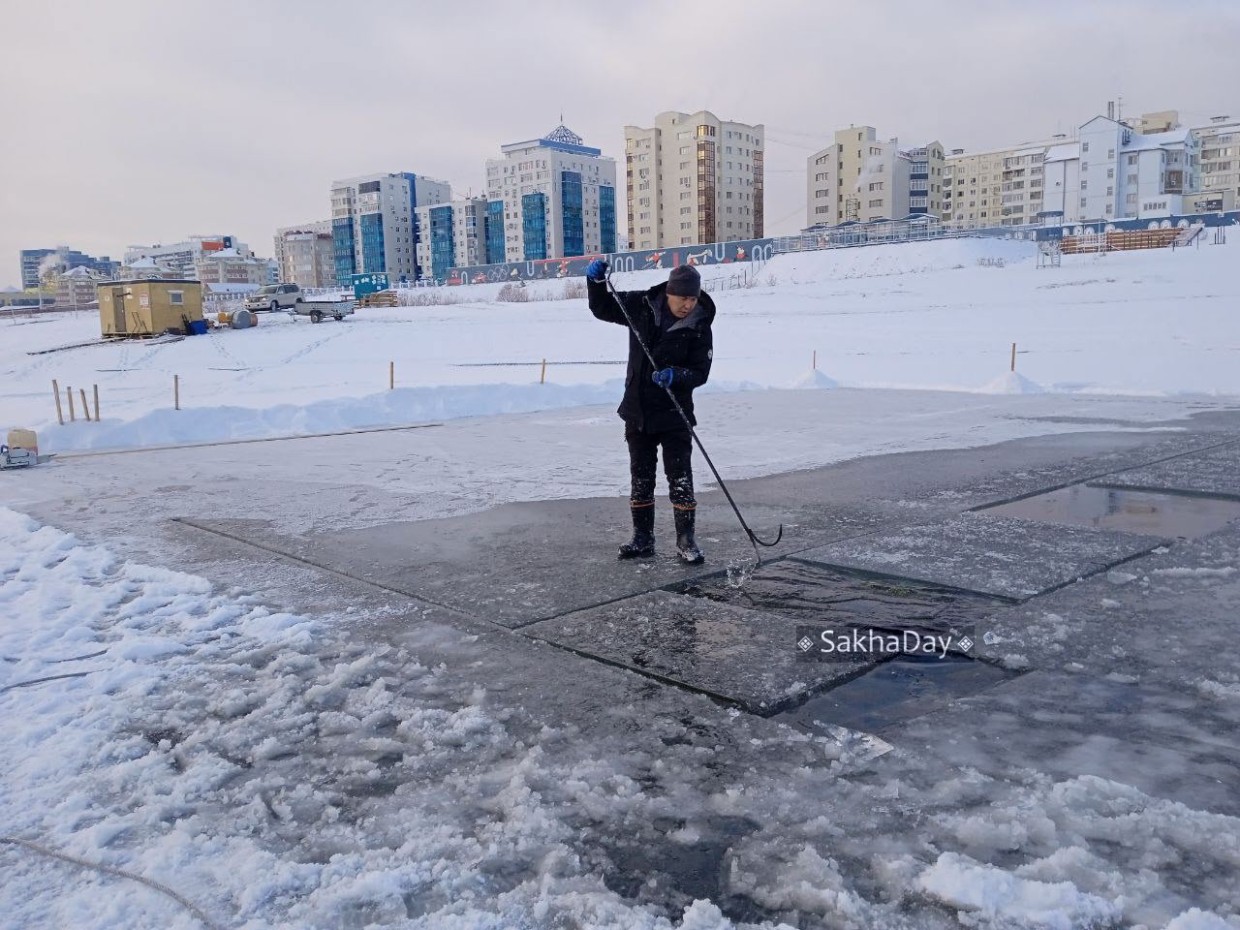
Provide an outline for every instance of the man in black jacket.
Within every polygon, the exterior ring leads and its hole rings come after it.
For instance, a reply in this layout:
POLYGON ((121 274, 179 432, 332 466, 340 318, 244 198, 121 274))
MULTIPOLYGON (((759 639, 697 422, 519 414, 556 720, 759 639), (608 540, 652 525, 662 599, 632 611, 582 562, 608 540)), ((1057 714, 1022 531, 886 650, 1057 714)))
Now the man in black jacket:
POLYGON ((607 262, 596 258, 586 270, 589 308, 597 319, 630 327, 625 393, 617 412, 625 422, 625 436, 630 456, 633 539, 619 548, 619 559, 654 556, 654 502, 658 449, 662 445, 664 469, 674 510, 678 554, 687 564, 699 564, 705 559, 694 538, 696 504, 691 467, 692 435, 671 399, 673 395, 691 424, 695 425, 692 391, 708 381, 713 353, 712 325, 716 310, 711 297, 701 291, 700 275, 692 265, 675 267, 666 282, 646 290, 618 292, 621 308, 606 284, 607 262), (651 363, 642 347, 644 341, 656 364, 651 363))

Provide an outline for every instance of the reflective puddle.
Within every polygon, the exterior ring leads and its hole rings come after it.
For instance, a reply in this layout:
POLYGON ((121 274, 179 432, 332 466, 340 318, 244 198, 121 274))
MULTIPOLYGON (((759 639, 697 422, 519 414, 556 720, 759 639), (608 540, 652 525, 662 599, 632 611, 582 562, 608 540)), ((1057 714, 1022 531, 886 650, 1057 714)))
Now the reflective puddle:
POLYGON ((1043 494, 974 511, 982 516, 1002 516, 1041 522, 1076 525, 1137 534, 1192 539, 1217 531, 1240 517, 1240 501, 1157 493, 1084 485, 1074 485, 1043 494))
POLYGON ((892 726, 942 708, 952 700, 975 694, 1018 675, 980 661, 950 654, 943 658, 904 655, 886 662, 858 677, 811 698, 803 704, 779 714, 775 718, 807 732, 827 733, 833 725, 870 733, 879 733, 892 726))

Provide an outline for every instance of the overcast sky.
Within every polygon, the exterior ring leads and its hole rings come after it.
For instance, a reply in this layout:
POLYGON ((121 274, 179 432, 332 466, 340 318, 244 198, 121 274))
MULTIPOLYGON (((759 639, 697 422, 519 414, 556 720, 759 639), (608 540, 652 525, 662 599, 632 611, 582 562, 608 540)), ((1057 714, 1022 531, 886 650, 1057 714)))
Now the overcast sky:
POLYGON ((793 233, 805 224, 805 159, 843 126, 868 124, 910 146, 937 138, 949 148, 996 148, 1072 130, 1121 96, 1125 115, 1176 108, 1190 125, 1224 113, 1240 118, 1240 3, 1235 0, 787 0, 630 0, 626 3, 357 0, 217 0, 205 3, 129 0, 0 4, 0 287, 19 284, 19 249, 63 245, 118 258, 129 244, 178 241, 191 234, 236 234, 261 256, 271 256, 274 228, 328 217, 331 180, 371 172, 408 171, 448 180, 458 195, 485 191, 485 163, 504 144, 544 135, 560 121, 617 161, 618 181, 623 188, 623 126, 649 126, 660 111, 709 109, 721 118, 765 125, 767 134, 767 234, 793 233))

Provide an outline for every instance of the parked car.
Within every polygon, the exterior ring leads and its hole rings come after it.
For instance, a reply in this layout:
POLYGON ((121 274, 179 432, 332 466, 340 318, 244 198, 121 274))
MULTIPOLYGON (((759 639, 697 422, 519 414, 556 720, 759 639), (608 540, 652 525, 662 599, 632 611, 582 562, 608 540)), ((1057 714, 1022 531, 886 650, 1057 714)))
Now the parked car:
POLYGON ((303 293, 297 284, 277 284, 262 287, 256 292, 245 299, 244 305, 246 309, 253 311, 275 311, 281 309, 295 309, 297 305, 304 301, 303 293))

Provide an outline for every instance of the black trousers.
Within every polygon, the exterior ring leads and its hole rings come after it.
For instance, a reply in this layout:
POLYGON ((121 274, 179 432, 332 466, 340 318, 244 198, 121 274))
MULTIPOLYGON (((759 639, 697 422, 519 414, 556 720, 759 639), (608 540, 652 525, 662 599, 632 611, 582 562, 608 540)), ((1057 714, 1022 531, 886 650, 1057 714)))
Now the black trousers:
POLYGON ((625 438, 629 448, 631 479, 631 507, 638 508, 653 506, 659 446, 662 446, 664 471, 667 479, 670 500, 677 510, 693 510, 696 505, 694 494, 691 459, 692 449, 692 436, 687 428, 648 433, 626 423, 625 438))

